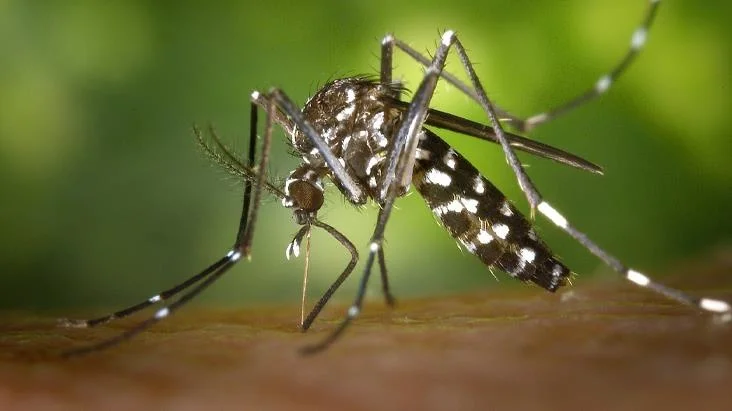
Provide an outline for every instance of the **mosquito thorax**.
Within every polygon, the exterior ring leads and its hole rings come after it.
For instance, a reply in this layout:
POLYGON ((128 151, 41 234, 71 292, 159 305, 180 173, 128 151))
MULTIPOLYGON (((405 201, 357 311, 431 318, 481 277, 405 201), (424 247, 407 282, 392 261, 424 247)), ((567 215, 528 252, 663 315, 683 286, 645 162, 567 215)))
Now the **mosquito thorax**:
MULTIPOLYGON (((324 86, 308 100, 302 111, 305 118, 323 138, 348 174, 362 186, 366 188, 366 197, 349 200, 354 203, 363 205, 369 197, 376 198, 377 182, 382 181, 382 174, 393 133, 399 117, 399 111, 388 106, 384 97, 398 95, 400 90, 397 86, 385 85, 377 81, 362 77, 351 77, 332 81, 324 86)), ((325 169, 328 176, 324 158, 302 131, 296 129, 291 136, 291 144, 302 157, 304 164, 314 169, 325 169)), ((339 181, 334 180, 335 185, 345 194, 345 190, 339 181)))

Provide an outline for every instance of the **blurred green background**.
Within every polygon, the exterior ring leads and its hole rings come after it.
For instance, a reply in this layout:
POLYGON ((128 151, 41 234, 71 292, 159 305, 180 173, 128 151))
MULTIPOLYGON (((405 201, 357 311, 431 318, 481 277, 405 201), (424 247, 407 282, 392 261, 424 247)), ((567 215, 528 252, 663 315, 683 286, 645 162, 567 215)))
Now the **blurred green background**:
MULTIPOLYGON (((278 85, 300 104, 330 78, 377 71, 380 38, 390 31, 419 50, 434 50, 441 29, 455 28, 467 48, 489 93, 501 106, 526 116, 558 103, 588 87, 623 54, 647 4, 642 0, 572 1, 525 0, 393 2, 389 1, 275 2, 174 2, 24 1, 0 0, 0 158, 1 228, 0 308, 122 307, 182 280, 222 256, 229 249, 239 221, 241 184, 212 165, 195 145, 190 124, 214 123, 225 140, 238 148, 246 145, 250 91, 278 85)), ((540 159, 521 157, 545 196, 577 226, 629 265, 661 277, 674 263, 728 243, 731 237, 732 172, 730 128, 730 2, 664 1, 645 50, 624 78, 603 98, 532 132, 531 136, 583 156, 605 167, 605 177, 587 174, 540 159)), ((504 287, 515 283, 499 273, 500 286, 478 259, 458 250, 453 240, 441 229, 416 193, 400 201, 387 231, 386 255, 396 297, 504 287)), ((303 260, 285 261, 284 249, 297 228, 288 211, 269 198, 264 205, 251 263, 242 263, 201 298, 210 304, 299 301, 303 260)), ((442 133, 524 210, 525 202, 497 146, 442 133)), ((363 253, 375 220, 374 206, 358 212, 332 189, 321 218, 345 232, 363 253)), ((349 256, 332 238, 316 233, 312 247, 311 295, 319 294, 340 272, 349 256)), ((610 271, 574 242, 540 219, 540 232, 568 265, 581 275, 578 281, 610 271)), ((440 85, 434 102, 439 108, 484 121, 479 109, 452 87, 440 85)), ((282 133, 278 132, 271 172, 282 178, 298 161, 287 154, 282 133)), ((399 54, 396 75, 415 88, 421 69, 399 54)), ((459 64, 452 59, 448 68, 461 74, 459 64)), ((353 294, 344 290, 336 298, 347 301, 353 294)), ((377 279, 369 298, 379 298, 377 279)), ((354 277, 345 286, 353 291, 354 277)))

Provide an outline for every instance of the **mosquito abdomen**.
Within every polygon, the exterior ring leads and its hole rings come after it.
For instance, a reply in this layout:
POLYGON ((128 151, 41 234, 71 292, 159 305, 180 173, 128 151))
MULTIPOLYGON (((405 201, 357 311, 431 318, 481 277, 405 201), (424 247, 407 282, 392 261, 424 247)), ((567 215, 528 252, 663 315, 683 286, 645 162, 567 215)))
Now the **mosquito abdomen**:
POLYGON ((489 266, 494 266, 523 281, 530 281, 550 291, 554 291, 565 283, 571 271, 555 257, 545 243, 539 238, 529 222, 505 197, 497 188, 481 175, 473 165, 438 136, 428 130, 424 130, 419 143, 413 183, 446 230, 468 250, 489 266))

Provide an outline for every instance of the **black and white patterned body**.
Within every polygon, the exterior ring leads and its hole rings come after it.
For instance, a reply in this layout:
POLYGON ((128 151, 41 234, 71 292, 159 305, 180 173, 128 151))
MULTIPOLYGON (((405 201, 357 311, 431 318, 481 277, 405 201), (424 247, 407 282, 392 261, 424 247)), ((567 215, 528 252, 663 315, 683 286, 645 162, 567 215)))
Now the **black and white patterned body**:
MULTIPOLYGON (((532 282, 552 292, 564 284, 571 271, 555 258, 549 249, 537 236, 530 223, 505 197, 499 190, 481 175, 477 169, 439 137, 427 129, 422 129, 418 135, 416 158, 411 181, 449 233, 468 250, 476 255, 489 267, 497 267, 518 279, 532 282)), ((307 175, 311 184, 322 186, 320 180, 327 175, 353 204, 363 204, 370 198, 378 202, 378 191, 387 167, 386 159, 393 142, 392 136, 401 119, 401 112, 389 105, 386 96, 396 96, 400 91, 397 87, 384 85, 368 79, 356 77, 336 80, 326 85, 309 100, 302 111, 305 118, 323 138, 348 174, 365 194, 360 198, 349 198, 348 192, 339 180, 332 177, 323 157, 304 134, 296 129, 291 136, 292 146, 302 155, 303 164, 291 173, 285 187, 287 193, 307 175)), ((285 205, 293 206, 292 202, 284 201, 285 205)), ((406 194, 406 188, 397 195, 406 194)))
POLYGON ((571 271, 557 259, 532 228, 530 222, 516 209, 495 186, 482 176, 476 168, 438 136, 428 130, 424 130, 419 143, 413 178, 414 185, 447 231, 469 251, 479 257, 482 262, 489 266, 496 266, 519 280, 532 282, 550 291, 554 291, 565 283, 571 271))
MULTIPOLYGON (((364 204, 370 198, 375 199, 377 186, 382 179, 386 157, 391 146, 391 136, 397 124, 399 111, 386 106, 381 96, 399 92, 398 88, 380 84, 367 78, 353 77, 333 81, 322 88, 308 101, 302 111, 304 117, 322 137, 338 160, 352 179, 362 190, 363 195, 356 198, 351 197, 341 181, 335 178, 330 178, 349 201, 355 204, 364 204)), ((294 173, 301 169, 310 169, 321 178, 332 174, 328 167, 321 153, 301 131, 295 130, 291 136, 291 143, 294 149, 303 156, 303 164, 294 173)))

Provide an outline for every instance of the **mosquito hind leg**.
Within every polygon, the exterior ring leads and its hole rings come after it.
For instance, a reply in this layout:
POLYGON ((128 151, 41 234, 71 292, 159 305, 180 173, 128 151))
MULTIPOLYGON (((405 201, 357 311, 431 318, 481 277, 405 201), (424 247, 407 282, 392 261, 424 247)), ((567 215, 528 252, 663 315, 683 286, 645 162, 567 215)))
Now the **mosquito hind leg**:
POLYGON ((723 321, 729 321, 732 317, 732 308, 729 303, 718 299, 694 297, 678 290, 653 281, 648 276, 628 267, 615 257, 611 255, 596 244, 585 234, 573 227, 565 217, 547 202, 543 198, 530 179, 509 144, 494 108, 478 78, 464 48, 456 37, 455 42, 455 48, 471 82, 483 109, 493 124, 497 137, 503 148, 508 162, 517 178, 520 187, 526 196, 533 211, 537 211, 570 236, 625 279, 638 286, 649 289, 668 298, 686 305, 694 306, 702 310, 719 315, 723 321))

